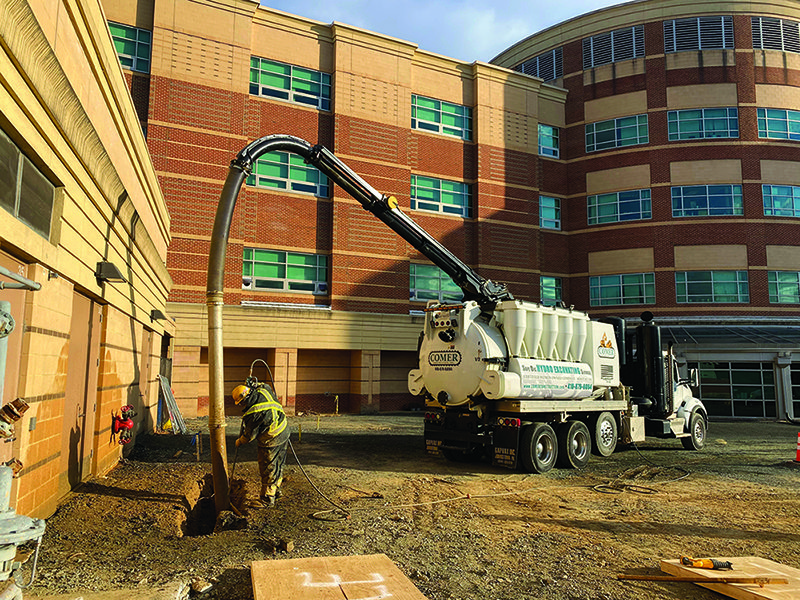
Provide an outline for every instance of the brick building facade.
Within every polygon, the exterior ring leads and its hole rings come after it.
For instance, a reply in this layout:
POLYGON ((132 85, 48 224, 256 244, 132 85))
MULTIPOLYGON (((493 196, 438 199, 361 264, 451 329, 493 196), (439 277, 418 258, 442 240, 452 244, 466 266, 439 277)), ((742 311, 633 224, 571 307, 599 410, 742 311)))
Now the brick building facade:
MULTIPOLYGON (((172 239, 167 264, 174 282, 168 308, 176 323, 173 387, 184 414, 204 414, 208 394, 205 290, 207 258, 214 216, 230 158, 250 141, 269 134, 289 134, 326 146, 377 189, 395 195, 408 212, 414 185, 428 194, 432 185, 468 191, 464 214, 449 214, 444 202, 438 211, 411 210, 413 219, 486 277, 508 282, 517 295, 537 298, 543 249, 553 246, 539 241, 538 190, 541 180, 561 180, 565 173, 557 161, 538 157, 537 128, 540 118, 563 127, 564 91, 521 74, 482 63, 464 63, 422 51, 416 45, 338 23, 328 25, 279 12, 246 0, 210 2, 160 0, 125 3, 107 0, 106 13, 111 24, 152 33, 152 57, 147 72, 126 71, 170 211, 172 239), (446 121, 448 109, 469 113, 453 119, 467 124, 459 134, 412 127, 412 103, 435 103, 446 121), (302 76, 319 79, 331 92, 280 97, 282 81, 302 76), (261 76, 271 78, 264 94, 252 80, 261 76)), ((414 366, 424 300, 409 300, 413 270, 433 265, 334 185, 296 192, 293 182, 269 180, 274 187, 245 186, 239 197, 232 227, 225 281, 225 378, 228 391, 245 378, 253 361, 261 357, 271 365, 279 397, 291 411, 339 411, 363 412, 411 408, 416 401, 407 391, 407 371, 414 366), (314 262, 326 274, 313 290, 289 290, 292 283, 254 279, 268 288, 254 289, 244 265, 252 256, 295 255, 314 262)), ((265 368, 257 366, 254 375, 269 381, 265 368)))
POLYGON ((797 363, 800 329, 796 311, 800 300, 800 231, 794 194, 800 190, 800 141, 794 121, 800 114, 800 10, 792 2, 685 2, 642 0, 583 15, 530 36, 502 53, 491 62, 536 76, 567 90, 563 153, 569 172, 562 208, 562 234, 568 238, 569 264, 562 276, 564 300, 596 315, 621 315, 635 321, 640 310, 652 310, 688 364, 700 367, 701 395, 712 416, 741 417, 800 416, 800 367, 797 363))

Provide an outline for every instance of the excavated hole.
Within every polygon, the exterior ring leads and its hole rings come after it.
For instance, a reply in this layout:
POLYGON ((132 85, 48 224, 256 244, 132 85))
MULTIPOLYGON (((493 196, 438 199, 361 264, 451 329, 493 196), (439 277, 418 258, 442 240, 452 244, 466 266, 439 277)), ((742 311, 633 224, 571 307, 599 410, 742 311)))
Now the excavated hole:
MULTIPOLYGON (((181 526, 181 530, 184 536, 197 536, 208 535, 214 532, 217 525, 217 517, 214 496, 214 492, 212 475, 208 474, 202 480, 198 481, 198 488, 199 492, 195 498, 191 498, 187 495, 189 510, 184 522, 181 526)), ((245 515, 246 491, 246 481, 242 479, 233 479, 230 483, 229 495, 232 506, 236 508, 240 514, 245 515)), ((232 523, 232 526, 222 525, 226 529, 240 528, 246 526, 246 520, 234 517, 226 523, 232 523)))

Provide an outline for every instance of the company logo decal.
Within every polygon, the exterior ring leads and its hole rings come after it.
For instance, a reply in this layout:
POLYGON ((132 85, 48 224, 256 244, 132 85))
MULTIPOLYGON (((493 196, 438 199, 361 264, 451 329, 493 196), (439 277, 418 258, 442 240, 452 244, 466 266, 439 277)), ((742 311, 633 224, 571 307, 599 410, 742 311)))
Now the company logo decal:
POLYGON ((434 351, 429 353, 428 362, 431 366, 456 366, 460 364, 461 360, 461 353, 457 350, 449 350, 445 351, 434 351))
POLYGON ((607 335, 604 333, 599 345, 597 349, 597 353, 599 357, 604 358, 616 358, 616 352, 610 339, 608 339, 607 335))

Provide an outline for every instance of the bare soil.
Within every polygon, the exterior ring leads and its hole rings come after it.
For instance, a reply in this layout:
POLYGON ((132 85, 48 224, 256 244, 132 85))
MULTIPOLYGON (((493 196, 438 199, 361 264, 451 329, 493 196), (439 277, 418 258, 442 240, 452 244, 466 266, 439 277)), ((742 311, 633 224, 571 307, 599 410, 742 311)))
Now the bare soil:
MULTIPOLYGON (((711 423, 707 448, 699 453, 684 451, 677 440, 656 440, 618 451, 608 458, 593 457, 586 468, 533 475, 493 467, 489 462, 455 463, 424 454, 420 413, 381 416, 311 415, 291 418, 293 449, 318 491, 348 511, 348 519, 331 505, 312 486, 290 454, 283 497, 270 509, 246 507, 245 528, 191 536, 213 521, 198 500, 210 473, 207 427, 203 420, 189 421, 190 429, 204 432, 203 454, 197 458, 192 436, 156 435, 140 437, 135 451, 106 477, 93 479, 71 494, 48 521, 35 582, 25 598, 103 590, 129 590, 129 597, 143 598, 150 589, 167 590, 171 598, 191 597, 245 600, 253 597, 249 568, 251 561, 335 555, 387 554, 430 600, 465 599, 517 600, 522 598, 585 600, 718 599, 723 596, 691 584, 617 581, 617 573, 659 574, 658 560, 682 556, 760 556, 800 569, 800 465, 794 463, 798 425, 770 422, 711 423), (199 595, 186 586, 195 579, 211 582, 211 590, 199 595), (612 483, 614 493, 594 486, 612 483), (281 543, 291 542, 289 552, 281 551, 281 543)), ((234 495, 254 499, 258 489, 255 444, 239 448, 234 475, 245 487, 234 495)), ((228 418, 229 467, 233 465, 238 419, 228 418)))

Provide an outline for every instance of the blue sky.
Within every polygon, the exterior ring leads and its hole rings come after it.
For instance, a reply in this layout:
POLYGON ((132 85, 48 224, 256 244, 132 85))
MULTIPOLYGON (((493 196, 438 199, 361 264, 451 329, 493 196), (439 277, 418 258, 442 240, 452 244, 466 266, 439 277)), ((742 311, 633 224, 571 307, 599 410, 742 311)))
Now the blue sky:
POLYGON ((624 0, 498 0, 494 2, 483 0, 334 0, 261 0, 261 4, 287 12, 327 23, 338 21, 415 43, 422 49, 464 61, 488 61, 509 46, 533 33, 565 20, 604 7, 620 3, 624 0))

